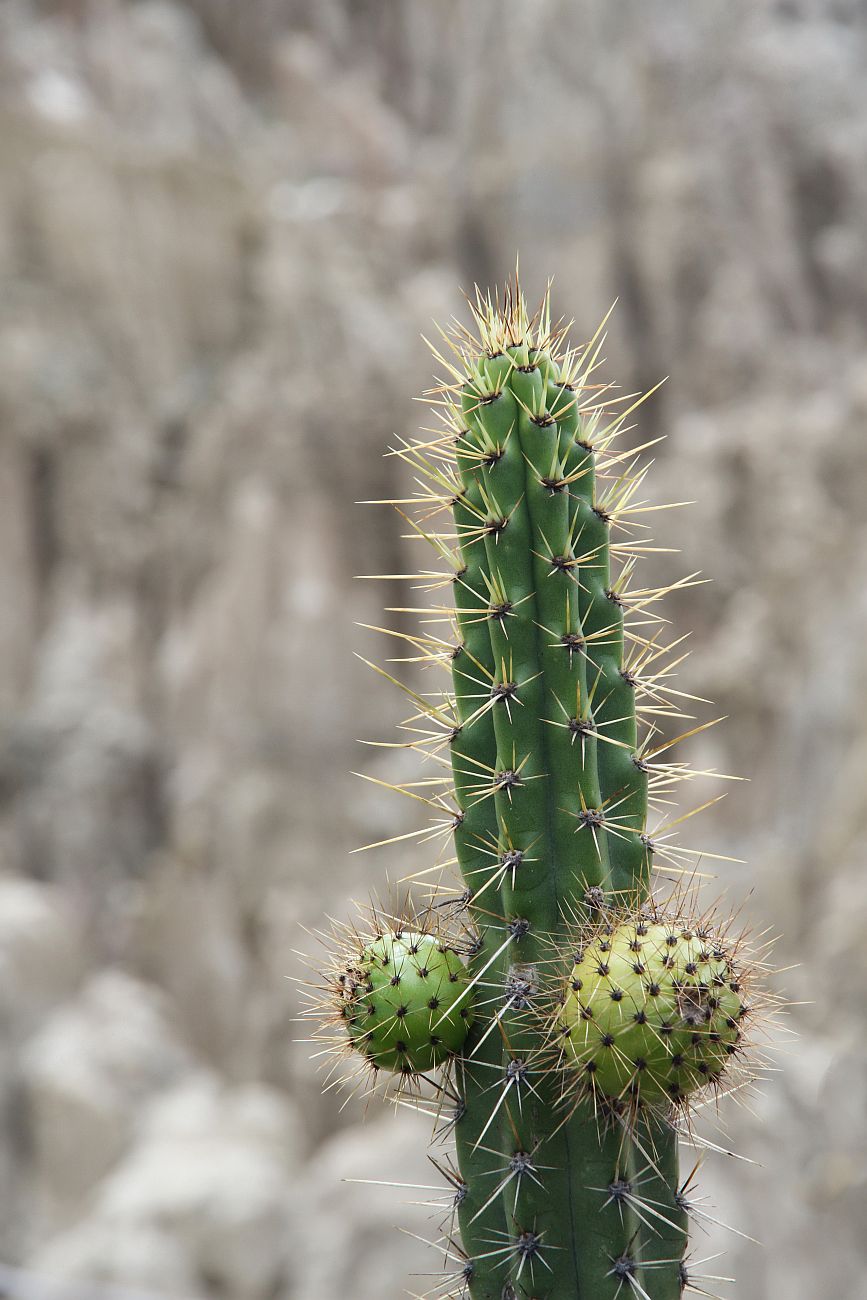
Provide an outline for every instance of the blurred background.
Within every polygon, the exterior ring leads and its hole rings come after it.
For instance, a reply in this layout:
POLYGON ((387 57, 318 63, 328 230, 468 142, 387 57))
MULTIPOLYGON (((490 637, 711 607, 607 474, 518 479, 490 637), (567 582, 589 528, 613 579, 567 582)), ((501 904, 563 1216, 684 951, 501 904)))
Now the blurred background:
POLYGON ((412 767, 355 740, 388 735, 401 702, 353 656, 391 653, 371 631, 397 593, 353 576, 406 570, 413 561, 394 513, 354 503, 404 492, 400 463, 382 452, 425 420, 414 398, 432 377, 421 333, 460 308, 459 288, 504 281, 519 250, 525 287, 534 301, 554 273, 554 303, 587 338, 616 296, 605 370, 629 391, 671 377, 644 410, 637 438, 663 434, 647 495, 697 505, 655 516, 660 545, 683 550, 648 560, 648 582, 701 569, 713 582, 681 592, 667 609, 678 631, 694 630, 683 688, 713 699, 729 720, 691 743, 692 762, 749 777, 684 833, 684 842, 731 856, 706 896, 726 893, 756 931, 774 930, 795 1037, 750 1108, 726 1104, 714 1140, 757 1163, 712 1155, 699 1175, 709 1210, 762 1246, 712 1226, 694 1242, 724 1297, 864 1300, 867 1151, 867 10, 859 0, 708 0, 699 6, 656 0, 315 0, 3 0, 0 28, 0 1293, 18 1298, 234 1300, 388 1300, 435 1285, 440 1259, 408 1234, 435 1230, 418 1194, 345 1182, 369 1177, 430 1184, 423 1117, 325 1099, 298 1024, 301 930, 423 862, 423 848, 348 856, 354 846, 413 828, 415 812, 350 770, 389 778, 412 767))

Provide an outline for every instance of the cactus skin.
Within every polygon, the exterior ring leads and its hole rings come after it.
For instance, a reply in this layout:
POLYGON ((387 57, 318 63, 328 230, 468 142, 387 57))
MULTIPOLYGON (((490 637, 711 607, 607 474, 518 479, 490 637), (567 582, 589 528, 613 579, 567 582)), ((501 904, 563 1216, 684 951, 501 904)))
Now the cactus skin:
MULTIPOLYGON (((447 337, 453 356, 433 351, 447 374, 431 397, 445 428, 399 451, 425 484, 416 528, 452 567, 453 608, 439 607, 455 641, 399 634, 434 665, 451 669, 452 691, 438 700, 410 691, 418 749, 451 768, 453 805, 443 796, 428 800, 438 814, 448 810, 462 887, 450 902, 473 937, 464 969, 440 935, 423 967, 445 962, 462 1006, 443 1031, 420 1013, 417 1041, 396 1043, 395 1004, 381 962, 400 946, 390 934, 366 951, 343 1025, 367 1057, 405 1074, 449 1060, 441 1100, 451 1114, 460 1175, 454 1200, 461 1245, 451 1238, 452 1280, 430 1294, 483 1300, 678 1300, 685 1290, 688 1205, 678 1178, 678 1111, 698 1089, 716 1085, 733 1057, 740 1056, 748 1010, 739 992, 743 962, 739 947, 682 908, 666 916, 650 898, 654 851, 678 865, 667 843, 655 844, 646 824, 654 774, 638 717, 643 701, 654 715, 677 712, 667 681, 672 664, 647 611, 663 591, 628 591, 635 550, 611 537, 634 513, 635 459, 612 455, 611 446, 638 402, 622 410, 591 379, 599 353, 594 341, 579 353, 562 350, 565 331, 551 326, 548 297, 531 319, 515 278, 499 307, 478 294, 472 309, 476 334, 454 324, 447 337), (369 1029, 360 1014, 373 995, 376 1003, 369 1029)), ((417 971, 404 999, 423 1000, 425 979, 417 971)), ((659 773, 665 798, 685 766, 659 773)))

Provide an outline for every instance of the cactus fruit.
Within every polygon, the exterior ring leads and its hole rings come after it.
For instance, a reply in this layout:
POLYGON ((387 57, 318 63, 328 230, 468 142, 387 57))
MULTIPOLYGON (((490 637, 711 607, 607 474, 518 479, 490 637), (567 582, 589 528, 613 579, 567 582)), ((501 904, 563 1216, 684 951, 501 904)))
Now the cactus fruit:
POLYGON ((351 1044, 379 1068, 408 1074, 425 1072, 443 1063, 463 1046, 473 1016, 468 998, 469 976, 459 954, 435 935, 403 930, 389 930, 363 949, 356 962, 349 961, 338 979, 351 1044))
POLYGON ((731 1055, 735 1055, 749 1007, 741 995, 745 977, 731 951, 708 929, 693 930, 680 918, 668 923, 638 918, 619 923, 611 919, 583 939, 566 983, 566 994, 556 1013, 562 1042, 586 1091, 608 1099, 630 1098, 637 1102, 683 1101, 699 1088, 720 1079, 731 1055))
POLYGON ((418 1096, 418 1083, 440 1068, 446 1072, 464 1046, 474 1021, 475 987, 467 967, 467 956, 476 946, 476 938, 433 907, 418 908, 406 897, 392 913, 375 903, 361 910, 354 923, 334 923, 331 930, 317 934, 329 957, 325 972, 316 961, 318 979, 313 983, 304 981, 307 1006, 304 1015, 316 1023, 315 1041, 323 1046, 318 1055, 329 1063, 339 1082, 363 1087, 396 1078, 400 1092, 418 1096), (356 1066, 348 1074, 340 1068, 348 1058, 356 1066))
MULTIPOLYGON (((667 760, 672 746, 711 723, 675 735, 688 699, 671 684, 680 642, 666 640, 656 604, 665 592, 636 586, 633 569, 648 540, 639 530, 643 477, 636 453, 615 446, 642 399, 626 400, 596 378, 602 335, 578 350, 566 347, 564 328, 551 322, 548 294, 533 317, 529 313, 515 277, 498 303, 478 292, 471 306, 474 330, 453 322, 434 352, 443 374, 430 396, 438 426, 396 448, 421 488, 411 503, 395 503, 417 539, 430 541, 445 569, 412 576, 430 595, 421 632, 383 630, 451 684, 442 692, 407 686, 409 743, 439 770, 423 781, 396 787, 431 814, 419 836, 451 840, 460 883, 434 885, 427 916, 404 927, 377 922, 372 938, 353 937, 335 961, 325 997, 342 1047, 440 1099, 432 1110, 453 1136, 459 1169, 448 1172, 459 1234, 447 1228, 449 1267, 432 1294, 483 1300, 677 1300, 687 1289, 710 1295, 685 1259, 691 1202, 678 1175, 678 1141, 691 1132, 683 1110, 695 1096, 725 1092, 733 1062, 743 1082, 745 1034, 765 1005, 753 975, 763 961, 709 915, 698 916, 688 886, 694 851, 676 846, 670 793, 689 768, 667 760), (430 917, 459 918, 464 936, 454 941, 430 917), (667 906, 655 903, 652 891, 679 895, 667 906)), ((418 876, 428 886, 437 873, 427 866, 418 876)))

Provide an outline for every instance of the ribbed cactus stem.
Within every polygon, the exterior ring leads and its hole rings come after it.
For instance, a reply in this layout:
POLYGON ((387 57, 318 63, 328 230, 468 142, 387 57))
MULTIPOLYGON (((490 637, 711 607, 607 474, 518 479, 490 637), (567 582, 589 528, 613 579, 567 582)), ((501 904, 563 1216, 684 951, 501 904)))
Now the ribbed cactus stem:
POLYGON ((594 419, 582 420, 579 407, 580 397, 568 384, 554 383, 550 397, 554 411, 559 413, 563 436, 565 468, 570 482, 570 527, 580 561, 579 606, 586 636, 594 721, 602 741, 598 761, 600 786, 606 816, 618 841, 616 852, 612 852, 612 885, 615 890, 631 893, 648 889, 650 877, 650 854, 642 838, 647 817, 647 774, 638 751, 635 699, 637 680, 627 663, 624 633, 624 598, 612 583, 610 542, 611 520, 599 497, 596 468, 597 454, 593 445, 594 419))
MULTIPOLYGON (((484 797, 492 779, 491 761, 495 752, 493 721, 486 698, 495 675, 488 624, 490 600, 483 579, 482 550, 471 545, 472 530, 483 511, 479 488, 470 471, 461 467, 463 496, 456 496, 453 507, 461 560, 453 584, 458 641, 453 650, 452 669, 456 719, 451 748, 455 800, 458 808, 454 831, 455 854, 469 897, 469 910, 480 935, 480 946, 469 965, 488 986, 501 987, 504 981, 503 927, 499 923, 497 890, 486 888, 499 841, 494 801, 484 797)), ((486 1137, 490 1090, 501 1065, 502 1040, 484 1019, 474 1026, 455 1080, 460 1095, 455 1124, 456 1151, 464 1183, 458 1203, 458 1219, 469 1276, 474 1272, 473 1295, 480 1300, 500 1300, 496 1276, 476 1263, 507 1237, 504 1202, 496 1192, 501 1164, 495 1134, 486 1137)), ((457 437, 464 436, 461 422, 454 423, 457 437)))
MULTIPOLYGON (((503 1050, 499 1085, 466 1104, 501 1107, 495 1128, 486 1132, 505 1163, 523 1153, 532 1167, 507 1194, 507 1239, 500 1250, 472 1254, 472 1294, 496 1293, 506 1266, 518 1295, 570 1295, 582 1290, 592 1297, 617 1294, 619 1281, 610 1257, 627 1256, 637 1226, 629 1204, 608 1205, 608 1187, 626 1169, 622 1133, 604 1128, 585 1105, 570 1116, 556 1115, 559 1083, 538 1064, 538 1033, 527 1023, 526 1006, 537 994, 553 948, 583 909, 588 889, 613 889, 609 838, 597 767, 598 750, 587 672, 608 661, 591 657, 581 606, 594 618, 593 594, 607 582, 607 542, 593 551, 604 577, 587 594, 578 542, 583 521, 577 518, 569 475, 574 437, 565 446, 556 411, 572 422, 578 399, 565 401, 550 354, 522 340, 478 361, 460 396, 466 429, 458 440, 461 492, 455 503, 455 519, 466 568, 461 583, 482 563, 489 591, 497 593, 487 620, 493 670, 491 711, 495 744, 491 790, 498 823, 500 894, 505 925, 523 922, 511 948, 498 1018, 503 1050), (597 1219, 607 1227, 602 1235, 587 1229, 597 1219)), ((597 643, 616 667, 616 686, 622 686, 622 613, 603 593, 610 625, 597 643)), ((628 725, 616 722, 618 736, 631 735, 630 768, 635 744, 634 702, 630 692, 628 725)), ((460 660, 454 666, 456 693, 460 688, 460 660)), ((474 1178, 469 1168, 465 1174, 470 1197, 474 1178)))
MULTIPOLYGON (((339 959, 327 994, 341 1030, 372 1064, 417 1081, 448 1060, 438 1110, 451 1110, 460 1177, 453 1183, 460 1244, 450 1238, 450 1282, 430 1294, 486 1300, 679 1300, 686 1286, 687 1204, 678 1175, 678 1112, 694 1091, 717 1084, 740 1045, 750 1003, 743 999, 739 945, 680 902, 662 910, 650 896, 653 840, 646 827, 652 756, 638 714, 643 701, 654 716, 669 711, 667 673, 651 607, 662 592, 628 590, 636 550, 627 531, 641 472, 611 446, 634 407, 620 408, 590 379, 598 351, 560 352, 564 331, 551 325, 547 299, 531 319, 515 283, 499 308, 479 295, 473 310, 475 335, 456 324, 448 336, 455 359, 435 353, 448 372, 434 395, 446 430, 402 452, 428 488, 417 528, 452 564, 454 641, 450 656, 452 692, 439 702, 410 690, 416 732, 420 715, 435 724, 417 745, 452 770, 454 854, 463 884, 441 903, 462 914, 463 938, 455 941, 437 922, 376 927, 373 938, 339 959), (427 996, 438 979, 443 996, 427 996)), ((440 668, 450 652, 436 639, 428 656, 440 668)), ((661 774, 666 796, 683 765, 661 774)), ((429 800, 439 812, 450 805, 445 795, 429 800)))
POLYGON ((638 1277, 645 1290, 657 1300, 679 1300, 683 1293, 683 1264, 688 1238, 688 1216, 686 1207, 680 1195, 677 1133, 665 1116, 651 1115, 638 1119, 630 1152, 629 1175, 631 1183, 649 1214, 653 1227, 638 1251, 639 1257, 650 1262, 639 1270, 638 1277))

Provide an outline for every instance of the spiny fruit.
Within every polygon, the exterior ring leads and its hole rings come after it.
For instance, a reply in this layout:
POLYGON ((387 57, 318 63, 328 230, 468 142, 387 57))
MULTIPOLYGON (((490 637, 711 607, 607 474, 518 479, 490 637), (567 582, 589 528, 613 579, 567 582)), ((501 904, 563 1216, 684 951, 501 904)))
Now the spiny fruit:
POLYGON ((683 922, 637 920, 604 925, 578 952, 569 977, 566 995, 558 1014, 558 1026, 568 1059, 580 1068, 589 1090, 610 1099, 629 1095, 642 1102, 676 1101, 719 1079, 730 1056, 735 1055, 747 1007, 741 998, 739 972, 730 949, 709 931, 689 929, 683 922))
POLYGON ((462 1048, 472 1021, 467 971, 457 951, 436 936, 410 930, 387 930, 363 948, 356 961, 348 963, 338 982, 342 1001, 341 1014, 346 1021, 352 1044, 377 1067, 406 1074, 422 1073, 439 1065, 462 1048))

